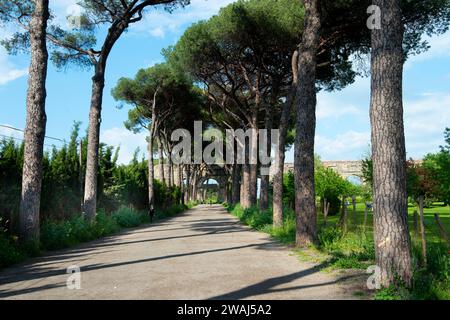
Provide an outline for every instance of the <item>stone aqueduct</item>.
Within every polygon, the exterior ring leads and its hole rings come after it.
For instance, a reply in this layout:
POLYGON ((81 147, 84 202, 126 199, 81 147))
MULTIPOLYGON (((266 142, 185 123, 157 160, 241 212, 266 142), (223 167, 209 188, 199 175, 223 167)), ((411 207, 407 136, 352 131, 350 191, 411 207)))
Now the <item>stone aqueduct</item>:
MULTIPOLYGON (((196 183, 198 189, 204 189, 213 188, 217 190, 219 200, 225 201, 227 194, 228 171, 221 167, 216 165, 214 166, 208 166, 203 169, 199 178, 196 183), (204 183, 209 179, 214 179, 218 184, 208 184, 204 183)), ((352 177, 360 177, 362 173, 361 161, 322 161, 323 165, 334 170, 338 173, 345 179, 352 177)), ((285 163, 284 170, 286 172, 293 171, 294 165, 293 163, 285 163)), ((159 165, 155 165, 155 178, 160 180, 161 177, 159 165)), ((164 171, 165 177, 168 177, 169 171, 168 166, 164 165, 164 171)), ((275 168, 272 166, 270 173, 270 179, 272 179, 274 172, 271 170, 275 168)), ((203 193, 199 192, 198 197, 200 200, 203 193)), ((176 169, 174 174, 178 174, 176 169)))

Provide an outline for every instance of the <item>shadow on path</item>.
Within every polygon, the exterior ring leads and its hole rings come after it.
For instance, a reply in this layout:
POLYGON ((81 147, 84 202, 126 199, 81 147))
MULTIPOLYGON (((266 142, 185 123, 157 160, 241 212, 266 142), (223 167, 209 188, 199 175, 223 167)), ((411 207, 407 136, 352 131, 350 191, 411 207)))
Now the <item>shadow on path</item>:
MULTIPOLYGON (((255 247, 259 249, 272 249, 274 246, 270 243, 263 244, 251 244, 247 245, 207 250, 186 253, 182 253, 150 258, 106 264, 94 264, 85 266, 81 266, 81 272, 86 272, 103 269, 104 269, 149 262, 167 259, 170 259, 187 256, 191 256, 204 254, 249 248, 255 247)), ((32 270, 22 270, 17 271, 15 274, 3 277, 0 278, 0 284, 6 284, 21 281, 26 281, 58 276, 66 274, 66 269, 51 269, 46 271, 32 270)))
POLYGON ((267 279, 258 283, 248 286, 238 290, 221 295, 209 298, 209 300, 235 300, 253 297, 260 295, 271 293, 304 289, 337 284, 353 278, 359 277, 361 275, 351 275, 342 277, 332 281, 310 284, 280 288, 275 288, 278 286, 289 283, 296 280, 318 272, 328 264, 321 264, 298 272, 283 276, 267 279))

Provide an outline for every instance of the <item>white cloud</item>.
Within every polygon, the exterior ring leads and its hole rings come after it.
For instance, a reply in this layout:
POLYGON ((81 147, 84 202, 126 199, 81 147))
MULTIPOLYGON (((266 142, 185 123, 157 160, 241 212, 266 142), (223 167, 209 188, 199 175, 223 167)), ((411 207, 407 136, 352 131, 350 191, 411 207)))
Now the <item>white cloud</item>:
POLYGON ((423 61, 434 59, 440 57, 450 57, 450 30, 442 35, 430 37, 423 38, 428 42, 430 46, 429 50, 419 55, 413 56, 409 58, 405 65, 405 68, 410 68, 414 64, 423 61))
POLYGON ((201 20, 207 19, 218 13, 221 8, 237 0, 191 0, 190 4, 184 8, 178 8, 171 13, 164 10, 159 6, 154 8, 149 8, 142 21, 130 27, 131 34, 139 34, 146 33, 154 37, 165 37, 168 33, 175 34, 180 33, 183 26, 201 20))
POLYGON ((10 62, 8 55, 4 49, 0 47, 0 85, 4 85, 8 83, 24 76, 28 73, 28 69, 27 68, 21 69, 22 68, 17 68, 14 64, 10 62))
POLYGON ((405 115, 405 127, 406 143, 408 155, 414 158, 420 158, 430 152, 434 152, 438 150, 438 146, 443 143, 443 130, 450 125, 450 93, 428 92, 422 95, 422 99, 411 101, 406 100, 404 103, 405 115))
POLYGON ((349 160, 353 160, 360 159, 364 150, 366 149, 370 141, 370 132, 363 132, 349 131, 342 134, 338 134, 333 138, 326 137, 321 135, 316 135, 315 142, 316 149, 315 152, 320 155, 323 160, 340 160, 344 159, 349 160))
POLYGON ((136 134, 130 131, 125 128, 114 127, 109 129, 104 130, 101 135, 100 141, 112 146, 116 147, 120 146, 118 162, 122 164, 128 164, 132 159, 135 151, 139 146, 140 150, 140 157, 142 154, 146 155, 147 146, 146 139, 147 133, 143 132, 136 134))
POLYGON ((165 37, 165 33, 163 29, 160 27, 158 27, 150 31, 150 34, 155 37, 159 38, 163 38, 165 37))
POLYGON ((347 105, 340 102, 336 99, 332 98, 330 95, 322 94, 324 95, 319 95, 318 99, 316 115, 318 120, 329 118, 338 118, 346 116, 359 116, 363 115, 362 110, 351 104, 347 105))

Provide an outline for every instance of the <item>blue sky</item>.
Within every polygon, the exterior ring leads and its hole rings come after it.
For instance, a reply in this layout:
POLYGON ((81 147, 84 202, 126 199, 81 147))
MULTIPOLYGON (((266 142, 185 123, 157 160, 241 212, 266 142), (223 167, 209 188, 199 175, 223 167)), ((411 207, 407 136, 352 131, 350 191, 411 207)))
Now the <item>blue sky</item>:
MULTIPOLYGON (((128 109, 119 110, 110 94, 111 89, 120 77, 131 77, 141 68, 150 66, 162 60, 161 49, 175 43, 189 25, 193 22, 207 18, 218 12, 219 8, 234 0, 191 0, 192 4, 184 9, 179 9, 170 14, 160 9, 149 9, 144 21, 134 25, 116 45, 110 57, 107 72, 102 118, 101 140, 112 145, 121 145, 120 162, 128 162, 137 146, 145 150, 145 133, 135 135, 125 129, 123 123, 127 116, 128 109)), ((406 140, 408 157, 418 159, 430 152, 435 152, 443 142, 443 130, 450 125, 450 32, 440 36, 429 40, 432 47, 428 52, 410 59, 405 66, 404 93, 406 140)), ((316 151, 325 160, 358 160, 367 152, 370 140, 369 107, 370 79, 359 77, 355 83, 342 91, 331 93, 320 93, 318 98, 316 151)), ((81 121, 83 132, 86 128, 88 120, 92 70, 84 71, 72 67, 64 72, 59 72, 50 65, 47 86, 47 135, 64 139, 68 139, 73 121, 81 121)), ((25 106, 29 57, 25 55, 9 56, 0 47, 0 124, 23 128, 25 124, 25 106)), ((52 0, 51 3, 60 23, 65 23, 64 18, 73 8, 77 0, 52 0)), ((0 134, 20 138, 22 133, 0 127, 0 134)), ((4 27, 0 32, 0 37, 8 36, 12 31, 4 27)), ((293 162, 293 152, 289 151, 286 161, 293 162)), ((46 144, 62 145, 58 141, 47 140, 46 144)))

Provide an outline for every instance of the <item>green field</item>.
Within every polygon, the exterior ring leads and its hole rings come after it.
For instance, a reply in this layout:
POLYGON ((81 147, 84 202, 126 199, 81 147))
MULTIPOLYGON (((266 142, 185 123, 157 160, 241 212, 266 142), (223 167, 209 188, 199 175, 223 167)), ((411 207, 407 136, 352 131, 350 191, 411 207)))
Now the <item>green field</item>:
MULTIPOLYGON (((434 214, 438 214, 443 225, 448 234, 450 231, 450 206, 444 206, 443 203, 434 203, 430 208, 424 208, 424 220, 427 242, 432 242, 434 243, 444 241, 440 234, 438 226, 435 219, 434 214)), ((364 220, 364 212, 365 204, 359 201, 356 206, 356 217, 354 214, 352 205, 349 206, 348 211, 348 224, 349 230, 354 230, 363 226, 364 220)), ((414 211, 420 212, 417 207, 410 204, 408 208, 408 219, 412 238, 414 238, 414 211)), ((369 211, 366 228, 367 233, 373 233, 373 213, 369 211)), ((327 220, 328 224, 332 225, 337 223, 339 219, 339 215, 329 216, 327 220)), ((319 225, 323 225, 323 215, 322 212, 319 216, 319 225)))

